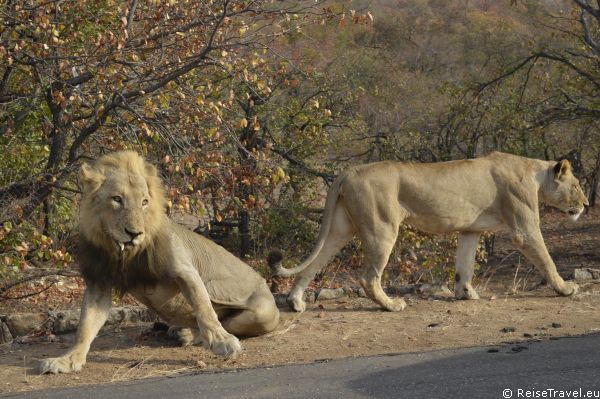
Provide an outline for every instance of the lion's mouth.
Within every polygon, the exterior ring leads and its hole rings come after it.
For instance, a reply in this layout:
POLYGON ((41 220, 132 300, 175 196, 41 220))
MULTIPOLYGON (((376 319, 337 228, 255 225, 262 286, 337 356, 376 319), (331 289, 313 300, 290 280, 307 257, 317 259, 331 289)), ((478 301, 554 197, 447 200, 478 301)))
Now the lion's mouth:
POLYGON ((124 252, 129 250, 135 246, 136 244, 132 241, 124 242, 115 240, 117 247, 120 251, 120 252, 124 252))

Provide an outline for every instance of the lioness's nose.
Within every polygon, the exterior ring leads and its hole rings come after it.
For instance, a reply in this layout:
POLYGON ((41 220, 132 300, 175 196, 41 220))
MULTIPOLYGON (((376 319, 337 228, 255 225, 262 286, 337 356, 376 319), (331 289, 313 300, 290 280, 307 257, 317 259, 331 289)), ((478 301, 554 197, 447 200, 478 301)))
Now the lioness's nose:
POLYGON ((125 229, 126 233, 130 236, 132 240, 139 236, 139 235, 143 234, 143 232, 133 231, 126 228, 125 229))

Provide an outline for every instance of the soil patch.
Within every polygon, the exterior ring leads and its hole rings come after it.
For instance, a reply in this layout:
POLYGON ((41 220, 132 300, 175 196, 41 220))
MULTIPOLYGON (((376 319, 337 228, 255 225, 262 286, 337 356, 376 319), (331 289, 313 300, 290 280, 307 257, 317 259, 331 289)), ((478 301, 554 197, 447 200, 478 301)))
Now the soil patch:
MULTIPOLYGON (((280 325, 276 331, 265 336, 242 340, 243 352, 236 360, 224 360, 199 347, 180 347, 163 332, 152 330, 152 323, 139 323, 105 328, 94 342, 82 373, 67 375, 38 375, 35 368, 39 359, 61 355, 72 345, 73 333, 50 338, 43 336, 26 343, 14 343, 0 346, 0 393, 56 388, 198 372, 317 361, 326 359, 482 345, 495 345, 514 343, 526 348, 528 341, 600 332, 600 283, 580 283, 581 292, 573 298, 557 297, 551 289, 540 284, 541 278, 519 253, 515 253, 506 236, 499 235, 496 240, 495 256, 479 272, 477 281, 482 299, 478 301, 459 301, 443 296, 425 298, 415 295, 405 296, 409 306, 405 311, 397 313, 383 312, 367 298, 345 298, 309 304, 306 313, 298 314, 283 310, 280 325)), ((566 222, 563 215, 551 213, 544 217, 543 231, 548 246, 561 274, 567 278, 578 267, 600 268, 600 222, 595 213, 586 215, 577 224, 566 222)), ((62 303, 54 298, 49 305, 42 300, 0 301, 0 314, 9 314, 14 311, 34 311, 80 305, 80 282, 72 280, 62 294, 67 300, 62 303)), ((53 299, 52 292, 63 285, 45 291, 53 299)))

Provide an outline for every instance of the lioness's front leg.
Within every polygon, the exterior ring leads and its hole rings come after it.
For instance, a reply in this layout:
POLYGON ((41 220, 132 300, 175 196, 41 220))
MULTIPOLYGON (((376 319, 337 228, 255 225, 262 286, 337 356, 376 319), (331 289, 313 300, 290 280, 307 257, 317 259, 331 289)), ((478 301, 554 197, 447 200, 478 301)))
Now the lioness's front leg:
POLYGON ((474 272, 474 267, 475 257, 480 235, 480 233, 470 233, 464 232, 459 235, 457 252, 456 259, 455 287, 454 285, 455 297, 458 299, 479 299, 478 294, 472 286, 471 282, 474 272))
POLYGON ((111 288, 100 288, 91 284, 86 287, 81 312, 80 322, 76 334, 75 344, 63 357, 45 359, 40 362, 39 367, 40 373, 69 373, 75 371, 80 371, 86 361, 86 357, 92 342, 100 329, 104 324, 108 316, 111 305, 111 288))
POLYGON ((575 294, 578 290, 578 285, 573 282, 565 282, 562 277, 558 274, 555 264, 550 256, 546 247, 541 232, 538 230, 525 233, 516 233, 513 237, 513 242, 521 251, 535 266, 546 279, 549 284, 553 287, 555 291, 561 295, 566 296, 575 294))
POLYGON ((213 307, 207 290, 200 276, 194 266, 178 266, 176 280, 184 296, 194 310, 195 316, 199 329, 198 333, 204 347, 211 350, 215 354, 228 357, 234 357, 242 350, 238 338, 226 331, 221 324, 213 307))

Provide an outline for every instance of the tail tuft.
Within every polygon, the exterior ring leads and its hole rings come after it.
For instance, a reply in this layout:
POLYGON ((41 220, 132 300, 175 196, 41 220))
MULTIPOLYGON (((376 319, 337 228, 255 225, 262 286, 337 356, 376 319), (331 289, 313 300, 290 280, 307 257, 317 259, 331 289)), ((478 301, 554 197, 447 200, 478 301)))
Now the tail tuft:
POLYGON ((277 276, 279 272, 282 267, 281 263, 284 257, 282 252, 278 249, 276 249, 271 251, 268 255, 267 260, 270 270, 272 276, 277 276))

